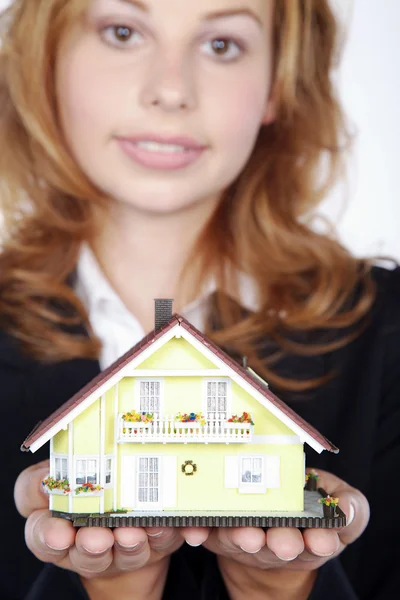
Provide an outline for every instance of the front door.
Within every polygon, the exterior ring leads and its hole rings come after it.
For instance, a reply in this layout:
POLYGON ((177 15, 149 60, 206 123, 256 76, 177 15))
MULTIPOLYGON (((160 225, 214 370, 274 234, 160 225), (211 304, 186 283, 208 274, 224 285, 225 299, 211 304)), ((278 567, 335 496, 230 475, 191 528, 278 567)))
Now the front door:
POLYGON ((160 460, 158 457, 144 456, 138 456, 137 473, 137 509, 158 509, 160 506, 160 460))

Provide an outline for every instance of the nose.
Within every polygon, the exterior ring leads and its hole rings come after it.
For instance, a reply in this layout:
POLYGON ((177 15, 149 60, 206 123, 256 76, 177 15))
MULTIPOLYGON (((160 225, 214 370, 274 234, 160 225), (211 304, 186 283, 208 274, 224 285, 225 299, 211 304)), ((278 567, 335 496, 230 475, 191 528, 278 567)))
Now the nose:
POLYGON ((152 67, 148 72, 148 77, 143 88, 142 95, 142 103, 147 107, 156 106, 168 112, 173 112, 177 110, 192 109, 195 105, 195 94, 193 76, 193 69, 190 68, 188 61, 183 58, 160 52, 154 59, 152 67))

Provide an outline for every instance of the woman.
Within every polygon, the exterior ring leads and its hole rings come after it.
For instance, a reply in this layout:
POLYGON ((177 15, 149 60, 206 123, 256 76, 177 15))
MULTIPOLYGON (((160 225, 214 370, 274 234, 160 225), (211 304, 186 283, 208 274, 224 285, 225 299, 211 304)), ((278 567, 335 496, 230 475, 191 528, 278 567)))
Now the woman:
POLYGON ((21 599, 29 588, 29 598, 75 598, 290 598, 382 598, 397 586, 396 557, 397 522, 380 519, 394 489, 383 484, 399 459, 397 399, 400 385, 397 375, 400 283, 399 271, 386 271, 357 260, 327 235, 316 234, 305 218, 324 196, 338 173, 347 129, 330 80, 337 42, 337 26, 327 0, 243 0, 239 7, 233 0, 164 1, 93 0, 87 3, 68 0, 15 0, 5 15, 1 59, 0 162, 1 198, 5 221, 3 250, 0 257, 1 379, 4 398, 3 456, 8 451, 3 508, 7 515, 7 544, 2 553, 2 596, 21 599), (173 297, 175 309, 194 320, 234 356, 244 356, 280 396, 342 449, 339 457, 309 456, 327 490, 339 497, 350 522, 343 531, 252 530, 74 530, 68 522, 50 518, 39 487, 46 470, 32 464, 46 457, 46 449, 31 458, 16 453, 22 436, 151 329, 154 297, 173 297), (34 558, 24 548, 22 526, 12 502, 12 487, 20 472, 15 488, 16 507, 27 520, 24 535, 34 558), (321 183, 321 158, 328 159, 326 176, 321 183), (368 522, 370 504, 372 516, 368 530, 356 543, 368 522))

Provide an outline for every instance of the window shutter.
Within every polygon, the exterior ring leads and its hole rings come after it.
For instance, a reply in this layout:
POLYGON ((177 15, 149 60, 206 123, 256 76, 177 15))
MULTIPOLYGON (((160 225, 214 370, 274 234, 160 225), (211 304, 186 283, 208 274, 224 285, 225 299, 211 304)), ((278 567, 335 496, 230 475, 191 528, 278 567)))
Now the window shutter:
POLYGON ((239 484, 239 460, 237 456, 225 456, 225 488, 238 488, 239 484))
POLYGON ((177 456, 164 456, 162 462, 162 508, 176 508, 177 504, 177 456))
MULTIPOLYGON (((120 507, 129 508, 134 508, 136 504, 136 463, 135 456, 121 456, 121 479, 120 483, 121 495, 121 502, 120 507)), ((117 481, 113 483, 117 486, 117 481)))
POLYGON ((275 489, 280 488, 280 456, 275 456, 265 455, 265 477, 266 487, 271 489, 275 489))

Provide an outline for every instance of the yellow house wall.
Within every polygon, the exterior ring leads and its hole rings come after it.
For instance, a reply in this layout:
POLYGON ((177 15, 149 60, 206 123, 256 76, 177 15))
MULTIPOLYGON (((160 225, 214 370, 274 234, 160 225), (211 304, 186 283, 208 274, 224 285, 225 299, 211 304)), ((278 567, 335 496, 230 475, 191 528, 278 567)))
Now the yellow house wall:
MULTIPOLYGON (((127 444, 120 446, 120 455, 133 456, 177 456, 177 505, 167 511, 180 510, 265 510, 298 511, 303 510, 304 471, 303 466, 303 445, 252 445, 232 444, 228 447, 224 444, 185 444, 147 444, 143 445, 127 444), (225 455, 250 455, 268 454, 281 457, 280 471, 281 475, 280 489, 267 489, 266 494, 241 494, 238 489, 225 488, 225 455), (187 460, 191 460, 197 464, 198 470, 193 476, 187 476, 180 471, 181 465, 187 460)), ((130 475, 121 472, 121 461, 118 460, 118 482, 130 475)), ((117 500, 118 507, 122 508, 121 503, 120 489, 118 489, 117 500)))
POLYGON ((61 431, 56 434, 53 439, 53 450, 55 454, 67 454, 68 452, 68 431, 61 430, 61 431))
POLYGON ((53 510, 63 512, 69 512, 69 505, 68 496, 66 495, 53 495, 53 510))
POLYGON ((85 497, 83 496, 73 496, 73 513, 98 513, 100 509, 100 496, 89 496, 85 497))
POLYGON ((105 454, 114 454, 114 403, 115 387, 119 387, 117 383, 116 386, 114 386, 106 393, 105 406, 105 454))
MULTIPOLYGON (((177 457, 177 510, 213 509, 220 510, 303 510, 304 467, 303 444, 296 445, 204 444, 141 444, 127 443, 117 445, 116 466, 117 506, 113 507, 113 488, 104 490, 104 510, 109 510, 120 507, 120 483, 126 475, 121 473, 121 455, 170 455, 177 457), (281 457, 281 488, 277 490, 267 490, 266 494, 242 494, 236 489, 225 489, 225 455, 268 454, 281 457), (198 464, 199 471, 191 478, 180 473, 180 465, 186 460, 192 460, 198 464)), ((172 340, 136 368, 141 370, 148 369, 151 379, 153 369, 215 369, 215 376, 219 379, 219 369, 182 338, 172 340)), ((205 409, 205 385, 202 377, 163 377, 164 401, 162 412, 169 414, 180 412, 199 412, 205 409)), ((230 389, 231 397, 231 413, 240 414, 245 410, 251 413, 255 422, 255 435, 281 435, 294 436, 293 431, 262 406, 237 384, 232 381, 230 389)), ((100 398, 74 420, 73 437, 75 455, 100 455, 100 398)), ((105 454, 114 454, 114 407, 115 387, 106 392, 105 403, 105 454)), ((135 377, 126 377, 118 383, 118 413, 134 409, 136 389, 135 377)), ((100 497, 82 497, 73 497, 73 512, 98 512, 100 508, 100 497)), ((68 432, 61 431, 54 437, 54 452, 68 454, 68 432)), ((55 510, 68 510, 68 498, 61 496, 54 496, 55 510)))
POLYGON ((150 357, 135 368, 140 369, 202 369, 217 369, 217 367, 202 354, 193 347, 183 338, 172 338, 150 357))
POLYGON ((73 433, 74 447, 74 455, 98 454, 100 450, 99 446, 100 436, 100 399, 98 399, 83 412, 74 419, 73 433))

